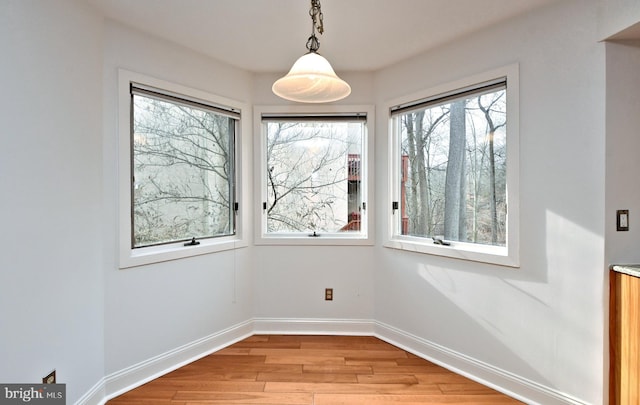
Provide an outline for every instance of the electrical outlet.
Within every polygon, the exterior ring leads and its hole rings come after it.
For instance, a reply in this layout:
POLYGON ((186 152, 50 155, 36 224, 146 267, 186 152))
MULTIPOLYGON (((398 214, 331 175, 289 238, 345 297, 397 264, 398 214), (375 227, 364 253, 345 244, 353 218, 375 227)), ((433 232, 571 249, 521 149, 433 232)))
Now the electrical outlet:
POLYGON ((325 300, 328 301, 332 301, 333 299, 333 288, 326 288, 325 291, 325 300))
POLYGON ((56 371, 54 368, 54 370, 42 379, 42 383, 45 384, 55 384, 56 382, 56 371))
POLYGON ((628 231, 629 229, 629 210, 617 210, 616 213, 616 230, 619 231, 628 231))

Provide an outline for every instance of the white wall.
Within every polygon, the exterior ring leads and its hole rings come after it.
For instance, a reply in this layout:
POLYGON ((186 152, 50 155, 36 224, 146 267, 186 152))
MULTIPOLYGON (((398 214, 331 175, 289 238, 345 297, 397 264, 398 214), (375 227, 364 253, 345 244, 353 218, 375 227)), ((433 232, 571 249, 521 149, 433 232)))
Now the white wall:
POLYGON ((103 281, 101 183, 102 20, 81 2, 66 0, 55 1, 5 0, 0 3, 0 81, 3 95, 0 99, 1 144, 0 149, 0 228, 0 381, 4 383, 37 383, 53 369, 57 369, 58 382, 67 384, 68 403, 73 403, 104 376, 103 323, 103 281))
MULTIPOLYGON (((255 318, 286 319, 290 321, 314 319, 326 321, 338 319, 357 320, 371 320, 373 315, 373 271, 375 267, 373 246, 316 246, 312 247, 296 246, 255 246, 254 313, 255 318), (329 302, 324 300, 324 288, 334 288, 334 300, 329 302)), ((337 103, 343 105, 354 105, 373 104, 373 74, 363 73, 337 72, 339 76, 348 82, 352 88, 352 95, 337 103)), ((271 90, 272 83, 287 72, 279 74, 255 74, 253 78, 253 105, 294 105, 274 95, 271 90)), ((253 141, 258 144, 260 134, 256 133, 253 141)), ((314 109, 313 105, 307 105, 308 109, 314 109)), ((300 326, 292 325, 292 330, 300 326)))
POLYGON ((638 191, 628 187, 638 166, 630 160, 638 146, 637 137, 629 135, 637 126, 638 50, 607 45, 607 195, 605 203, 605 53, 595 26, 608 27, 606 15, 622 16, 625 4, 604 14, 597 1, 568 0, 372 74, 338 73, 353 85, 354 93, 343 104, 377 103, 376 200, 368 206, 376 212, 377 245, 372 247, 253 247, 126 270, 117 270, 117 197, 116 70, 121 67, 251 104, 281 104, 269 91, 275 75, 251 75, 172 44, 101 19, 79 1, 7 0, 0 2, 0 43, 2 80, 0 176, 2 226, 0 264, 0 382, 37 381, 55 366, 60 382, 66 382, 71 404, 104 377, 255 317, 290 319, 375 319, 559 393, 593 404, 604 402, 606 266, 608 259, 636 260, 634 228, 638 191), (520 111, 521 269, 511 269, 381 248, 382 235, 386 232, 387 123, 383 106, 390 99, 514 62, 520 63, 520 111), (631 232, 624 234, 610 234, 612 208, 631 208, 631 232), (324 287, 335 288, 334 302, 323 301, 324 287), (627 77, 629 82, 609 81, 614 77, 627 77))
POLYGON ((177 348, 218 333, 252 318, 252 263, 250 247, 118 271, 117 254, 117 161, 117 69, 122 68, 246 103, 250 100, 251 78, 248 74, 186 49, 146 35, 108 20, 105 25, 104 48, 104 163, 105 245, 105 358, 107 376, 177 348))
MULTIPOLYGON (((255 300, 255 318, 265 318, 288 319, 294 321, 314 319, 323 320, 371 320, 373 316, 373 294, 374 248, 367 246, 316 246, 312 247, 298 246, 293 247, 281 246, 260 246, 255 248, 255 278, 254 282, 255 300), (324 288, 334 288, 334 301, 324 301, 324 288)), ((291 326, 293 330, 298 326, 291 326)))
MULTIPOLYGON (((598 10, 595 2, 566 1, 526 15, 379 72, 376 82, 379 105, 390 99, 512 63, 520 63, 520 211, 521 268, 513 269, 404 252, 381 248, 377 250, 375 290, 375 319, 549 389, 554 395, 574 397, 588 403, 602 403, 604 395, 604 322, 603 297, 605 272, 604 249, 604 47, 593 28, 597 24, 598 10)), ((385 143, 388 138, 385 115, 378 114, 377 190, 384 190, 387 180, 385 143)), ((381 236, 385 231, 386 213, 380 210, 376 214, 381 236)), ((377 201, 379 207, 385 202, 385 194, 380 192, 377 201)))
POLYGON ((638 175, 640 171, 640 74, 640 40, 634 42, 618 43, 606 43, 606 131, 607 135, 606 152, 607 185, 606 190, 606 244, 607 262, 613 264, 625 264, 640 263, 640 250, 638 246, 640 239, 640 189, 638 185, 638 175), (629 231, 623 232, 616 232, 616 213, 617 209, 628 209, 630 218, 629 231))

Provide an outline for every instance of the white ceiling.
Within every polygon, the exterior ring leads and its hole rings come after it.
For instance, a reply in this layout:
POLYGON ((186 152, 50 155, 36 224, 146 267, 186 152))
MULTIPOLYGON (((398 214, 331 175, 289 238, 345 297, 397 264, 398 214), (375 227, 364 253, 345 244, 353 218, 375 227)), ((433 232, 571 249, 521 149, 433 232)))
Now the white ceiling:
MULTIPOLYGON (((203 53, 237 67, 254 72, 286 72, 298 57, 306 52, 305 44, 311 32, 311 19, 308 14, 310 1, 306 0, 86 0, 108 17, 130 26, 203 53)), ((370 71, 382 68, 444 43, 558 0, 321 0, 325 33, 319 37, 321 45, 319 52, 329 59, 336 71, 370 71)))
POLYGON ((623 41, 628 40, 635 41, 640 40, 640 23, 637 23, 624 30, 606 39, 609 40, 621 40, 623 41))

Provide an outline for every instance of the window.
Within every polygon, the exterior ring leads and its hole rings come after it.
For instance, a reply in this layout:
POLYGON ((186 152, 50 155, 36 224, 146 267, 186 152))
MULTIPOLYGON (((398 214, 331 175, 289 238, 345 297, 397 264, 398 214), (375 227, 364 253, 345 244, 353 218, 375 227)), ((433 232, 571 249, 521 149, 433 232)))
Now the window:
POLYGON ((121 267, 193 255, 224 249, 224 243, 237 241, 237 212, 239 205, 237 194, 236 146, 240 125, 240 109, 220 102, 213 96, 170 84, 121 72, 121 93, 126 90, 127 101, 121 107, 121 114, 128 110, 121 121, 121 140, 126 149, 121 148, 121 161, 127 173, 127 180, 122 182, 121 189, 128 188, 121 200, 121 229, 121 267))
POLYGON ((517 109, 513 95, 517 92, 516 69, 512 68, 457 84, 413 101, 401 102, 391 106, 393 195, 391 202, 391 237, 388 246, 410 249, 428 253, 513 266, 517 266, 517 186, 517 109))
POLYGON ((260 132, 262 139, 259 176, 261 180, 260 233, 257 238, 257 243, 332 244, 339 240, 354 244, 371 243, 368 228, 368 198, 369 182, 368 157, 369 137, 368 123, 372 114, 368 109, 325 113, 293 112, 289 107, 285 113, 271 110, 259 112, 260 132))
POLYGON ((235 231, 234 210, 235 197, 234 190, 234 145, 238 114, 219 110, 209 105, 190 102, 173 96, 169 96, 156 89, 150 90, 132 82, 131 86, 132 100, 132 219, 133 225, 132 248, 137 248, 187 240, 233 235, 235 231))

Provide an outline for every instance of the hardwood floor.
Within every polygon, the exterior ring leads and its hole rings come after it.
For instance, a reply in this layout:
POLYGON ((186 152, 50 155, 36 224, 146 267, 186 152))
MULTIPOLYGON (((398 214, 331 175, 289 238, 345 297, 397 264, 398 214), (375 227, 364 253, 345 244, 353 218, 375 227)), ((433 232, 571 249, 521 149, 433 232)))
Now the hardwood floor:
POLYGON ((109 401, 106 405, 189 405, 222 404, 320 405, 440 404, 520 404, 518 401, 393 346, 374 337, 342 336, 301 336, 255 335, 174 371, 109 401))

